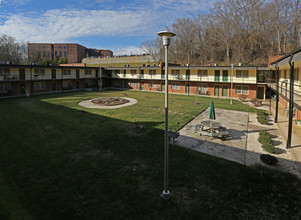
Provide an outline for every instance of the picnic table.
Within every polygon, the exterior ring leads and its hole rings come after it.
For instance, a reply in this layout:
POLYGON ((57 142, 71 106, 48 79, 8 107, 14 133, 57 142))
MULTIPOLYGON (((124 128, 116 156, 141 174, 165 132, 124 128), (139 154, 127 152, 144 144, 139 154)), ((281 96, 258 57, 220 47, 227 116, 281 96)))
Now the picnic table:
POLYGON ((224 142, 229 135, 229 133, 227 129, 220 124, 220 122, 216 121, 215 121, 206 120, 202 121, 198 124, 195 125, 195 133, 199 133, 200 135, 204 135, 214 137, 218 137, 222 139, 224 142))

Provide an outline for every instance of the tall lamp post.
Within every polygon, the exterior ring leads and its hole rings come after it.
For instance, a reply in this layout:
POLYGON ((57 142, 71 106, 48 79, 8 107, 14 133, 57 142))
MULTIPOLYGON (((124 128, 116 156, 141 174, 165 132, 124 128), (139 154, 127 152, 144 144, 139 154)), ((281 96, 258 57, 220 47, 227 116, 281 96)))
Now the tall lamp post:
POLYGON ((232 104, 233 93, 232 89, 233 91, 233 64, 231 64, 231 95, 230 104, 232 104))
POLYGON ((168 189, 168 47, 170 46, 171 38, 176 35, 175 34, 171 32, 164 30, 165 31, 158 32, 157 35, 162 37, 163 39, 163 45, 165 48, 165 145, 164 164, 164 189, 160 196, 164 199, 168 200, 169 198, 170 200, 170 193, 168 189))

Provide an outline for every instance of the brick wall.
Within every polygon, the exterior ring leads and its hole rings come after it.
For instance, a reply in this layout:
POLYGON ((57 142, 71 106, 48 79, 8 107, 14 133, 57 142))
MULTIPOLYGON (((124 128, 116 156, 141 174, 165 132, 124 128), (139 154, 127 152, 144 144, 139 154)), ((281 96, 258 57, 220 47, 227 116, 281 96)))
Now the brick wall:
POLYGON ((28 57, 30 62, 35 62, 39 60, 45 59, 46 58, 53 59, 53 48, 52 44, 47 43, 43 44, 35 43, 28 43, 28 57))

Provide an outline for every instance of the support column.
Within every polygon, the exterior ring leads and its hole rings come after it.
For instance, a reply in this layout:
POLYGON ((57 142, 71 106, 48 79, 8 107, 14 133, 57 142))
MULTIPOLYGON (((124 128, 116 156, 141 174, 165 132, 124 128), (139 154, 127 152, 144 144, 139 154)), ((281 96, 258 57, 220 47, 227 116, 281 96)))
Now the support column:
POLYGON ((274 123, 277 123, 278 121, 278 111, 279 95, 279 71, 278 62, 276 65, 276 103, 275 116, 274 123))
POLYGON ((290 82, 289 105, 289 119, 288 130, 288 134, 286 148, 290 148, 291 146, 292 127, 293 112, 294 102, 293 98, 294 96, 294 63, 292 62, 293 54, 292 54, 289 61, 290 69, 290 82))

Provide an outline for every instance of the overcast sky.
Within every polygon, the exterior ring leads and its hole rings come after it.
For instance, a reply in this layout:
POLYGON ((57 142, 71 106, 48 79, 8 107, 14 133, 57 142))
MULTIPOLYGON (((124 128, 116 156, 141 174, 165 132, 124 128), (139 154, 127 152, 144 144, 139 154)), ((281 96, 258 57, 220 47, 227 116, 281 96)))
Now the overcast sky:
POLYGON ((154 39, 158 31, 163 30, 166 26, 170 26, 177 18, 184 17, 194 16, 198 14, 206 14, 217 0, 155 0, 52 0, 0 0, 0 34, 6 34, 14 37, 19 41, 58 43, 66 42, 69 43, 77 43, 87 47, 113 50, 114 54, 134 54, 143 52, 139 49, 140 44, 146 40, 154 39))

